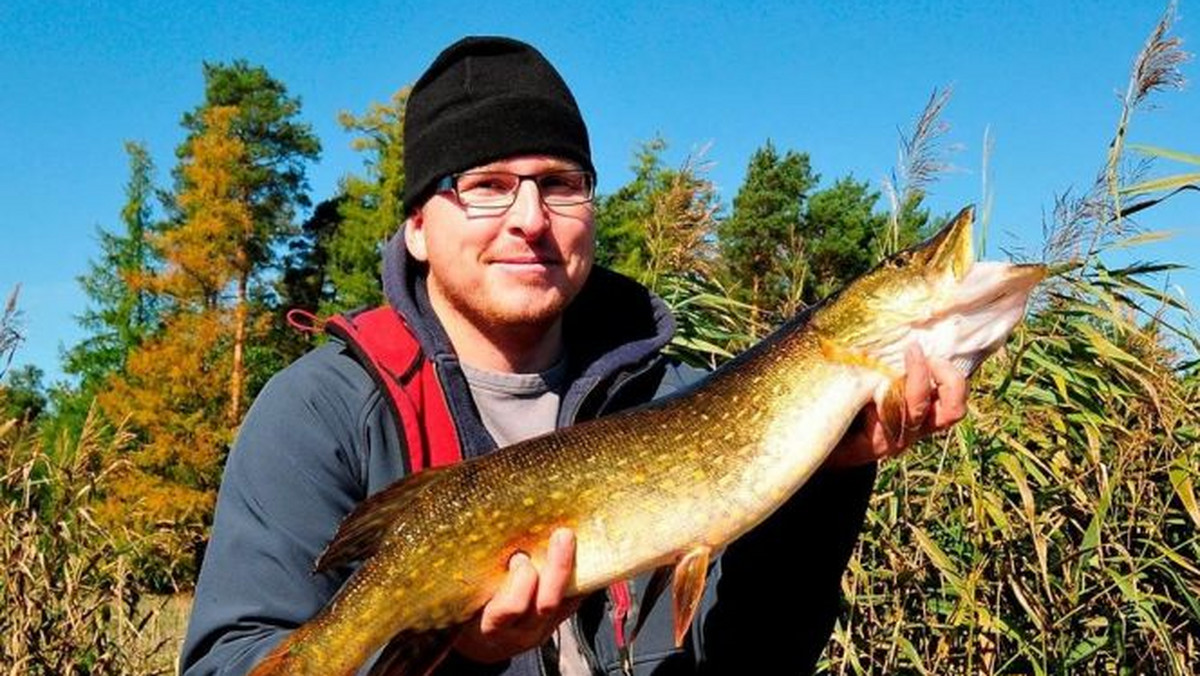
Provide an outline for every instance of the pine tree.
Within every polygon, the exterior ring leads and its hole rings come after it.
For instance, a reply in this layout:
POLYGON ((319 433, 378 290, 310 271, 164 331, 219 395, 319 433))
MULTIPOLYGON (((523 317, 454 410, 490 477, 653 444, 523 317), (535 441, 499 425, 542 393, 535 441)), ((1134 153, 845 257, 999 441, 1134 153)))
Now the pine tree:
POLYGON ((160 328, 130 355, 123 371, 112 376, 97 401, 110 420, 125 420, 141 442, 106 498, 102 516, 138 525, 144 533, 168 522, 172 527, 157 534, 162 547, 143 573, 160 582, 188 579, 210 515, 224 457, 247 398, 264 379, 257 372, 278 369, 270 345, 262 345, 278 301, 267 279, 279 252, 295 229, 292 221, 298 209, 306 206, 304 162, 315 158, 320 146, 307 125, 295 121, 300 105, 263 69, 239 61, 229 65, 205 65, 205 102, 183 117, 189 136, 179 148, 170 218, 151 239, 163 258, 160 266, 141 280, 142 287, 155 293, 162 307, 160 328))
MULTIPOLYGON (((232 249, 233 259, 225 261, 233 268, 234 316, 229 414, 230 421, 236 421, 242 413, 247 380, 266 380, 246 376, 246 355, 249 326, 260 321, 251 312, 255 295, 273 303, 272 291, 261 283, 261 274, 277 264, 276 256, 296 232, 294 221, 297 209, 309 206, 305 165, 319 156, 320 146, 309 125, 297 121, 301 102, 287 94, 286 87, 263 68, 238 59, 230 64, 204 64, 205 101, 182 118, 189 135, 177 152, 182 162, 176 172, 179 195, 207 191, 228 192, 222 197, 231 204, 224 213, 213 216, 218 220, 226 219, 231 232, 237 231, 237 244, 232 249), (213 144, 211 162, 226 162, 230 185, 198 188, 193 181, 208 174, 196 159, 200 149, 196 144, 213 144), (226 126, 227 141, 208 128, 215 123, 226 126), (226 152, 237 154, 222 160, 217 157, 226 152)), ((218 306, 224 286, 205 294, 210 307, 218 306)), ((196 283, 218 281, 216 271, 205 281, 202 271, 192 270, 196 283)), ((184 213, 174 228, 186 227, 186 205, 176 205, 184 213)))
POLYGON ((728 278, 740 291, 741 297, 755 307, 777 309, 796 293, 795 282, 803 275, 796 270, 802 266, 803 252, 799 250, 805 201, 819 178, 811 169, 808 154, 787 151, 781 158, 770 140, 752 155, 744 182, 734 200, 732 215, 719 226, 720 247, 728 278))
POLYGON ((808 201, 801 232, 807 275, 803 285, 804 291, 801 300, 807 306, 841 288, 851 280, 870 269, 880 258, 880 237, 886 232, 887 216, 874 210, 881 194, 871 190, 867 183, 855 181, 852 177, 845 177, 838 180, 829 188, 815 192, 808 201))
POLYGON ((89 400, 108 376, 123 369, 128 356, 157 325, 159 308, 156 298, 140 282, 150 275, 156 260, 148 239, 153 229, 153 164, 145 145, 129 141, 124 146, 129 157, 130 177, 125 189, 126 201, 121 211, 122 233, 98 228, 98 239, 101 252, 99 258, 90 262, 88 273, 77 278, 89 300, 89 307, 76 320, 90 335, 64 354, 64 372, 80 377, 79 392, 89 400))
MULTIPOLYGON (((274 248, 292 233, 297 208, 308 208, 306 165, 320 156, 320 144, 310 126, 297 120, 300 110, 300 99, 288 95, 285 84, 273 78, 262 66, 253 66, 243 60, 236 60, 230 64, 204 64, 205 92, 204 102, 183 116, 183 125, 190 133, 176 153, 183 160, 192 154, 192 143, 207 131, 206 115, 210 109, 220 107, 237 108, 230 121, 231 132, 244 144, 245 158, 238 181, 258 234, 252 258, 256 265, 273 263, 274 248)), ((180 189, 186 188, 186 179, 182 179, 180 189)))

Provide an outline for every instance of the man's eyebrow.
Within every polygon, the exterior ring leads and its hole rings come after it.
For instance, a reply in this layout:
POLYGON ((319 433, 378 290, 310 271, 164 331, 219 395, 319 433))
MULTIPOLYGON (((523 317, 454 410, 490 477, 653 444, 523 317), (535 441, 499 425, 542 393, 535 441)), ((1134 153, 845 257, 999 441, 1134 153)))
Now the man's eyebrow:
MULTIPOLYGON (((548 160, 548 164, 539 169, 539 173, 553 171, 580 171, 583 169, 576 163, 569 160, 548 160)), ((467 172, 480 172, 493 171, 515 173, 507 165, 507 161, 501 160, 467 170, 467 172)))

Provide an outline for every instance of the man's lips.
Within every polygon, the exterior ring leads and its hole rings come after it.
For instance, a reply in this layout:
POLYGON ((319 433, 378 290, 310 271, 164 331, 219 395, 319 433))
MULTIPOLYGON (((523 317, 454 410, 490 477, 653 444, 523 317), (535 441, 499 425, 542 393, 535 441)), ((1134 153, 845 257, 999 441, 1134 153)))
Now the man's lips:
POLYGON ((511 256, 501 256, 492 258, 490 262, 494 264, 524 266, 550 266, 562 264, 557 258, 532 255, 513 255, 511 256))

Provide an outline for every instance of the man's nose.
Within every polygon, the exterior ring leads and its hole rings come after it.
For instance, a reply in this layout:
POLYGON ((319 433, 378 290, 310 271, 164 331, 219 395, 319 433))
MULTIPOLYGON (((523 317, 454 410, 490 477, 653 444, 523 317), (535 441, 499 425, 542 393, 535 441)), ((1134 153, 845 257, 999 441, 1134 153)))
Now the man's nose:
POLYGON ((531 239, 535 238, 543 232, 549 224, 549 212, 542 200, 537 182, 531 178, 523 177, 518 185, 513 204, 508 211, 509 226, 521 230, 526 238, 531 239))

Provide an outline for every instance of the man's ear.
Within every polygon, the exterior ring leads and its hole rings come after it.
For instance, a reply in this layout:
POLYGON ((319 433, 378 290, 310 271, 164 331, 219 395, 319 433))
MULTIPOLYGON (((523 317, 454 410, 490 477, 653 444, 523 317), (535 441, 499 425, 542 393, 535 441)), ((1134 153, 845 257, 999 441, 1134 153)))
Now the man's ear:
POLYGON ((409 254, 416 260, 422 262, 428 262, 428 257, 422 213, 419 209, 407 218, 404 227, 405 243, 409 254))

